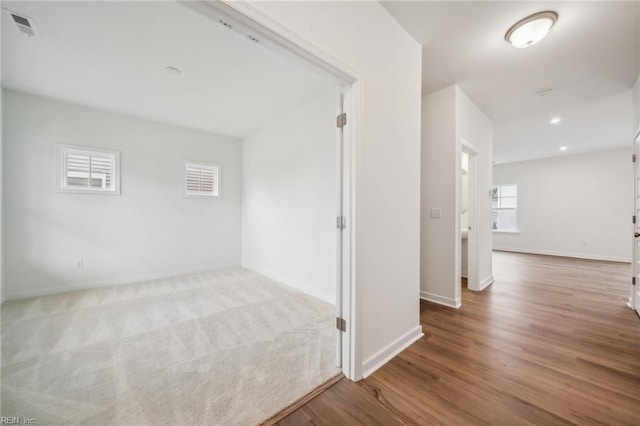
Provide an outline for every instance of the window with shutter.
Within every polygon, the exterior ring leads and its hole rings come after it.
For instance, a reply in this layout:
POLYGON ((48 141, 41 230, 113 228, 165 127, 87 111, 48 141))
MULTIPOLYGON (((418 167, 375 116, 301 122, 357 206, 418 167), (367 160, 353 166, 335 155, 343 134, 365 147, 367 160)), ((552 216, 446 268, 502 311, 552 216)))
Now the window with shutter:
POLYGON ((219 197, 220 166, 213 164, 197 163, 189 162, 185 164, 185 195, 189 196, 204 197, 219 197))
POLYGON ((517 195, 518 193, 516 185, 503 185, 493 187, 492 192, 492 227, 493 231, 502 232, 518 232, 517 219, 517 195))
POLYGON ((60 185, 59 189, 63 192, 119 194, 119 152, 113 151, 64 145, 60 145, 60 185))

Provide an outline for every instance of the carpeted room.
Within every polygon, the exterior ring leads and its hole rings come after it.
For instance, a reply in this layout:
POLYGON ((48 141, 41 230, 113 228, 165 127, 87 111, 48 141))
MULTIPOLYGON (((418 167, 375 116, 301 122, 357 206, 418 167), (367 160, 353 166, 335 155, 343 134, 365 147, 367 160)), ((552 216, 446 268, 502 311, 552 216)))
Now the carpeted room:
POLYGON ((335 82, 177 3, 4 3, 2 19, 3 141, 3 187, 6 301, 2 306, 2 415, 35 418, 39 424, 257 424, 341 372, 336 365, 336 186, 335 119, 337 88, 335 82), (24 35, 8 10, 33 22, 34 36, 24 35))

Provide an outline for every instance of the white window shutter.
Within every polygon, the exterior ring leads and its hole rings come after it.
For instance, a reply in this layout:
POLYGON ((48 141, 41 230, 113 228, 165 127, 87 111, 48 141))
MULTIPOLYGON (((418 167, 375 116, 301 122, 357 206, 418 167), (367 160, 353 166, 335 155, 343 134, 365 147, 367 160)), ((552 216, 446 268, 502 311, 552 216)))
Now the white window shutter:
POLYGON ((185 163, 185 194, 189 196, 214 197, 219 197, 219 192, 220 166, 212 164, 194 163, 185 163))
POLYGON ((119 194, 119 152, 80 147, 60 145, 60 190, 64 192, 74 192, 78 193, 87 192, 119 194))

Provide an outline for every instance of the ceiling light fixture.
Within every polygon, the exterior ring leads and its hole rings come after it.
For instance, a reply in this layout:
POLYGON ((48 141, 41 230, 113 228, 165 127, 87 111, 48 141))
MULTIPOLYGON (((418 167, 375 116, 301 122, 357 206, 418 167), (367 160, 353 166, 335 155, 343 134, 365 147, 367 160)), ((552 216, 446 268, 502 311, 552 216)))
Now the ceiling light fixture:
POLYGON ((558 13, 551 11, 543 11, 527 16, 511 26, 505 35, 505 40, 512 44, 515 48, 527 48, 536 44, 546 37, 550 30, 556 22, 558 18, 558 13))
POLYGON ((555 117, 550 120, 550 124, 558 124, 561 120, 561 118, 557 117, 555 117))
POLYGON ((175 67, 169 66, 167 68, 166 66, 166 70, 170 75, 174 76, 178 76, 182 74, 181 70, 175 67))
POLYGON ((563 146, 558 149, 561 151, 566 151, 567 149, 567 147, 565 146, 563 146))

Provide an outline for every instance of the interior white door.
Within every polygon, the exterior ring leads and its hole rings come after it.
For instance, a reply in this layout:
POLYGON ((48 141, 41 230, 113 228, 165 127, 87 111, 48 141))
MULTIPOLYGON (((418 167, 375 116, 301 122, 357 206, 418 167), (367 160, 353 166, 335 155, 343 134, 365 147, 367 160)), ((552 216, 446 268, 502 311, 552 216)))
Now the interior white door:
POLYGON ((336 165, 337 175, 336 180, 337 198, 336 221, 336 309, 336 355, 335 362, 337 367, 342 367, 343 349, 342 341, 343 339, 343 333, 341 325, 341 321, 343 317, 343 307, 344 303, 343 292, 343 246, 345 221, 343 220, 344 216, 343 184, 344 180, 344 126, 340 126, 340 120, 344 111, 344 101, 342 91, 338 91, 337 119, 336 156, 336 165))
POLYGON ((632 270, 633 274, 631 298, 631 304, 640 316, 640 135, 638 135, 634 142, 634 216, 634 230, 633 259, 632 270))

